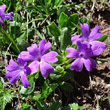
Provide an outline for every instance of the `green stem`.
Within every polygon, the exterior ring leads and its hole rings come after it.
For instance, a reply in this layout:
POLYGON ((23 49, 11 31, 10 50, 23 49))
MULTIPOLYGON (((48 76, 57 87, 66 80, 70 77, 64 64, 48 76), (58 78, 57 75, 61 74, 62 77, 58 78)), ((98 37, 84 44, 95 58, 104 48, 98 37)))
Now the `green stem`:
POLYGON ((15 89, 7 91, 8 92, 12 92, 18 90, 18 88, 15 88, 15 89))

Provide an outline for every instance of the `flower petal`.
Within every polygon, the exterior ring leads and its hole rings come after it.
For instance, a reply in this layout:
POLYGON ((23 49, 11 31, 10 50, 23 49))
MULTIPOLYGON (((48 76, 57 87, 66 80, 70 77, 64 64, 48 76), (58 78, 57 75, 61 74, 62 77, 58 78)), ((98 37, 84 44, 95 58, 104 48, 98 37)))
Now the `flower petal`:
POLYGON ((5 19, 10 19, 12 22, 13 20, 14 15, 13 12, 9 12, 11 13, 4 14, 2 17, 3 21, 5 19))
POLYGON ((92 71, 92 68, 96 68, 96 63, 93 59, 89 58, 87 59, 82 59, 85 61, 83 61, 85 66, 87 70, 88 71, 92 71))
POLYGON ((12 84, 16 83, 16 81, 18 81, 20 77, 20 74, 19 73, 17 74, 10 79, 9 82, 12 84))
POLYGON ((69 47, 71 48, 67 48, 66 51, 69 52, 67 56, 65 57, 72 58, 77 58, 79 53, 76 49, 69 47))
POLYGON ((20 66, 26 66, 27 64, 28 63, 23 60, 24 59, 19 58, 17 59, 20 66))
POLYGON ((93 49, 93 47, 101 47, 103 50, 106 49, 107 45, 103 42, 98 41, 93 41, 91 44, 93 49))
POLYGON ((28 51, 30 55, 35 56, 37 56, 39 51, 38 46, 37 48, 37 44, 33 44, 33 45, 27 48, 28 51))
POLYGON ((54 72, 54 68, 49 64, 44 61, 40 63, 40 70, 42 74, 44 77, 48 77, 49 72, 50 73, 53 73, 54 72))
POLYGON ((80 24, 82 33, 83 33, 85 41, 86 40, 90 39, 89 38, 90 31, 89 26, 87 23, 83 23, 85 24, 80 24))
POLYGON ((43 55, 44 51, 45 41, 44 39, 39 43, 39 47, 40 55, 43 55))
POLYGON ((19 69, 14 71, 9 72, 4 76, 8 79, 9 79, 15 76, 20 73, 20 70, 19 69))
POLYGON ((85 52, 85 49, 86 51, 89 45, 89 43, 88 42, 84 42, 82 43, 79 41, 77 41, 78 48, 79 52, 85 52))
POLYGON ((97 27, 93 28, 89 36, 90 36, 90 38, 94 37, 98 32, 99 34, 100 27, 99 26, 95 26, 97 27))
POLYGON ((50 52, 42 56, 42 59, 46 61, 47 62, 54 63, 58 61, 58 58, 55 57, 59 54, 58 53, 54 51, 50 51, 50 52))
POLYGON ((6 70, 12 72, 10 71, 14 71, 18 69, 19 69, 19 67, 17 63, 12 59, 9 61, 9 64, 6 68, 6 70))
POLYGON ((0 16, 1 16, 5 13, 6 7, 6 5, 1 5, 0 8, 0 16))
POLYGON ((29 82, 25 74, 22 74, 21 77, 21 81, 24 87, 26 88, 31 85, 29 83, 29 82))
POLYGON ((31 69, 27 66, 25 66, 24 68, 24 72, 27 76, 28 75, 31 73, 31 69))
POLYGON ((41 54, 45 54, 51 47, 51 43, 49 42, 47 42, 44 47, 44 52, 41 54))
POLYGON ((21 58, 25 61, 32 61, 36 58, 28 53, 30 52, 24 51, 20 53, 19 58, 21 58))
POLYGON ((90 40, 89 39, 90 42, 98 39, 102 37, 103 35, 103 34, 98 32, 98 33, 93 36, 90 36, 89 38, 90 40))
POLYGON ((74 35, 71 39, 71 42, 72 40, 73 44, 76 44, 78 40, 79 41, 84 41, 84 40, 83 36, 79 35, 75 36, 74 35))
POLYGON ((96 56, 100 55, 102 51, 103 53, 105 48, 106 50, 107 45, 103 42, 98 41, 94 41, 90 44, 92 44, 92 48, 91 46, 93 53, 93 55, 96 56))
POLYGON ((4 23, 3 20, 0 18, 0 21, 3 27, 4 23))
POLYGON ((70 69, 71 70, 82 71, 83 66, 83 62, 82 58, 78 58, 71 64, 70 69))
POLYGON ((30 74, 36 73, 38 71, 39 67, 39 62, 37 61, 32 61, 34 62, 30 63, 28 67, 31 69, 31 73, 30 74))

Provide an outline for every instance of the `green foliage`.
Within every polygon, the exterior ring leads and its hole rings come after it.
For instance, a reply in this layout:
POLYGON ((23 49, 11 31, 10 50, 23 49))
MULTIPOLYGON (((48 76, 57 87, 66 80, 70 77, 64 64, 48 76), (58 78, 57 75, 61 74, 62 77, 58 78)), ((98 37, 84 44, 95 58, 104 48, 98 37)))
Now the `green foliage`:
POLYGON ((13 93, 12 94, 10 89, 4 89, 4 87, 7 83, 4 82, 3 78, 0 78, 0 110, 5 110, 5 106, 6 106, 8 102, 9 104, 12 100, 14 96, 15 97, 13 93))
POLYGON ((61 106, 60 102, 53 102, 48 108, 48 110, 59 110, 57 109, 61 106))
POLYGON ((68 16, 63 12, 62 12, 59 18, 59 23, 61 30, 63 27, 67 27, 68 20, 68 16))
POLYGON ((24 109, 29 110, 37 110, 35 109, 31 106, 31 105, 23 103, 22 106, 22 108, 18 110, 26 110, 24 109))
POLYGON ((103 42, 108 38, 108 35, 104 35, 99 39, 97 40, 103 42))
POLYGON ((57 26, 53 21, 48 27, 51 34, 56 37, 61 35, 60 31, 57 26))
POLYGON ((87 21, 86 16, 85 18, 84 16, 80 18, 80 23, 81 23, 84 24, 82 23, 87 23, 88 19, 87 21))
POLYGON ((72 84, 67 82, 62 82, 60 85, 60 86, 63 90, 68 92, 72 92, 74 88, 72 84))
POLYGON ((84 110, 88 107, 79 106, 78 104, 74 103, 73 104, 69 104, 69 107, 73 110, 84 110))
POLYGON ((41 97, 46 98, 50 95, 50 93, 54 91, 58 86, 58 84, 57 83, 49 84, 49 81, 47 79, 44 83, 44 86, 42 88, 42 92, 41 97))
POLYGON ((20 81, 19 86, 19 93, 21 94, 28 95, 26 94, 31 94, 34 90, 35 86, 35 82, 34 79, 35 75, 29 75, 28 78, 29 82, 31 86, 32 87, 25 88, 20 81))
POLYGON ((62 29, 62 35, 60 37, 60 47, 63 51, 64 50, 68 47, 67 46, 72 44, 71 40, 71 36, 70 33, 69 28, 66 27, 62 29))

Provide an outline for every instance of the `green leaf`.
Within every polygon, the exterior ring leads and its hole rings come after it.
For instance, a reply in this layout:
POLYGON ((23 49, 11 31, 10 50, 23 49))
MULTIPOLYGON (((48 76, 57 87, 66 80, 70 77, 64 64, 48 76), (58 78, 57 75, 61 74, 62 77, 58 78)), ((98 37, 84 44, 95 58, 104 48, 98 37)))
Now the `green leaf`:
POLYGON ((67 46, 72 44, 71 39, 70 30, 66 27, 62 29, 62 35, 60 37, 60 48, 63 50, 65 50, 67 46))
POLYGON ((20 52, 21 51, 27 50, 27 47, 31 46, 30 45, 26 40, 22 39, 21 38, 18 42, 18 47, 20 48, 20 52))
POLYGON ((46 110, 46 104, 42 99, 38 99, 40 100, 37 100, 37 109, 40 110, 46 110))
POLYGON ((33 108, 31 105, 24 103, 22 104, 22 108, 18 110, 36 110, 34 109, 33 108))
POLYGON ((63 12, 62 12, 59 18, 59 23, 61 30, 63 27, 67 27, 68 20, 68 16, 63 12))
POLYGON ((70 108, 72 108, 72 110, 78 110, 79 109, 79 105, 75 103, 71 104, 69 104, 70 108))
POLYGON ((55 5, 56 7, 54 8, 58 8, 64 0, 55 0, 55 5))
POLYGON ((58 109, 61 105, 61 103, 59 102, 53 102, 48 108, 48 110, 58 110, 58 109))
POLYGON ((65 7, 63 6, 57 11, 58 19, 62 12, 63 12, 67 15, 69 15, 68 9, 65 7))
POLYGON ((41 94, 37 94, 39 95, 35 95, 31 98, 34 100, 37 100, 41 98, 41 94))
POLYGON ((20 42, 18 41, 22 39, 26 40, 27 34, 28 33, 24 32, 17 38, 16 37, 17 42, 20 42))
POLYGON ((74 104, 69 104, 70 108, 73 110, 84 110, 88 107, 80 106, 76 103, 72 103, 74 104))
POLYGON ((109 61, 103 60, 96 60, 97 64, 102 64, 107 62, 109 61))
POLYGON ((71 86, 73 85, 67 82, 62 82, 60 85, 60 86, 63 90, 68 92, 72 92, 74 88, 75 87, 71 86))
POLYGON ((59 55, 57 56, 58 60, 57 64, 62 64, 66 62, 67 61, 67 57, 64 55, 61 56, 59 55))
POLYGON ((82 16, 84 17, 81 17, 80 22, 82 24, 87 22, 87 21, 86 17, 82 16))
POLYGON ((4 110, 7 103, 10 103, 13 97, 15 97, 13 94, 7 91, 2 92, 4 93, 0 93, 0 110, 4 110))
POLYGON ((107 98, 110 105, 110 96, 107 97, 107 98))
POLYGON ((4 87, 4 80, 1 76, 0 81, 0 92, 3 91, 4 87))
POLYGON ((74 7, 79 9, 83 7, 83 6, 82 2, 81 4, 75 5, 76 6, 74 7))
POLYGON ((56 67, 53 74, 50 74, 50 78, 53 80, 58 80, 58 82, 60 78, 61 79, 66 73, 66 72, 63 67, 59 66, 56 66, 56 67))
POLYGON ((14 40, 16 37, 20 32, 21 23, 20 23, 13 21, 14 22, 10 22, 9 29, 11 34, 11 38, 12 36, 14 40), (17 31, 16 32, 16 30, 17 30, 17 31))
POLYGON ((47 98, 50 94, 52 92, 58 87, 58 84, 56 83, 49 84, 49 81, 47 79, 44 83, 44 85, 42 89, 42 95, 41 93, 42 98, 47 98))
POLYGON ((13 45, 13 48, 19 55, 20 51, 20 50, 17 45, 13 38, 11 38, 11 37, 4 29, 3 31, 7 38, 11 41, 13 45))
POLYGON ((107 47, 110 47, 110 45, 107 45, 107 47))
POLYGON ((48 26, 50 33, 54 36, 60 36, 61 35, 60 31, 54 22, 53 22, 48 26))
POLYGON ((4 51, 0 51, 1 54, 6 55, 17 57, 18 57, 18 56, 9 52, 4 51))
POLYGON ((76 27, 74 26, 78 24, 79 20, 79 16, 76 12, 76 14, 71 15, 68 21, 68 25, 70 29, 71 28, 76 27), (74 23, 75 25, 72 24, 74 23))
POLYGON ((104 35, 99 39, 97 40, 103 42, 108 38, 108 35, 104 35))
POLYGON ((57 110, 72 110, 70 107, 66 106, 65 107, 61 107, 57 110))
POLYGON ((53 80, 57 80, 62 76, 60 75, 54 74, 50 74, 50 78, 53 80))
POLYGON ((32 87, 25 88, 21 82, 19 84, 19 93, 22 94, 26 95, 32 93, 35 87, 34 76, 35 75, 28 75, 28 79, 31 86, 32 87))

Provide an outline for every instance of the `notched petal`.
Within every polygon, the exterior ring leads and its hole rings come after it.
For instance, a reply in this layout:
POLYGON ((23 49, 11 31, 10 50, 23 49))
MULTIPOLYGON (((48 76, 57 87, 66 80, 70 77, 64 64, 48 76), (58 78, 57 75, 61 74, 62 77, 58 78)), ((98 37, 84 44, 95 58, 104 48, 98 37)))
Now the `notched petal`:
POLYGON ((45 62, 41 62, 43 63, 40 63, 40 69, 41 73, 44 77, 48 77, 48 75, 49 73, 53 73, 54 72, 54 68, 49 64, 45 62))
POLYGON ((79 35, 75 36, 74 35, 71 39, 71 42, 72 40, 73 44, 76 44, 78 40, 79 41, 84 41, 84 40, 83 36, 79 35))
POLYGON ((18 69, 19 67, 17 63, 12 59, 9 61, 9 64, 6 68, 6 70, 12 72, 10 71, 14 71, 18 69))
POLYGON ((79 53, 76 49, 69 47, 71 48, 67 48, 66 51, 69 52, 67 56, 65 57, 70 58, 77 58, 79 53))
POLYGON ((42 60, 43 59, 47 62, 54 63, 58 61, 58 58, 55 57, 59 54, 58 53, 54 51, 50 51, 50 52, 42 56, 42 60))
POLYGON ((21 77, 21 81, 24 87, 27 88, 29 86, 30 87, 32 85, 30 85, 28 80, 25 74, 22 74, 21 77))
POLYGON ((71 70, 75 70, 79 72, 82 71, 83 67, 83 62, 82 58, 78 58, 71 64, 70 69, 71 70))

